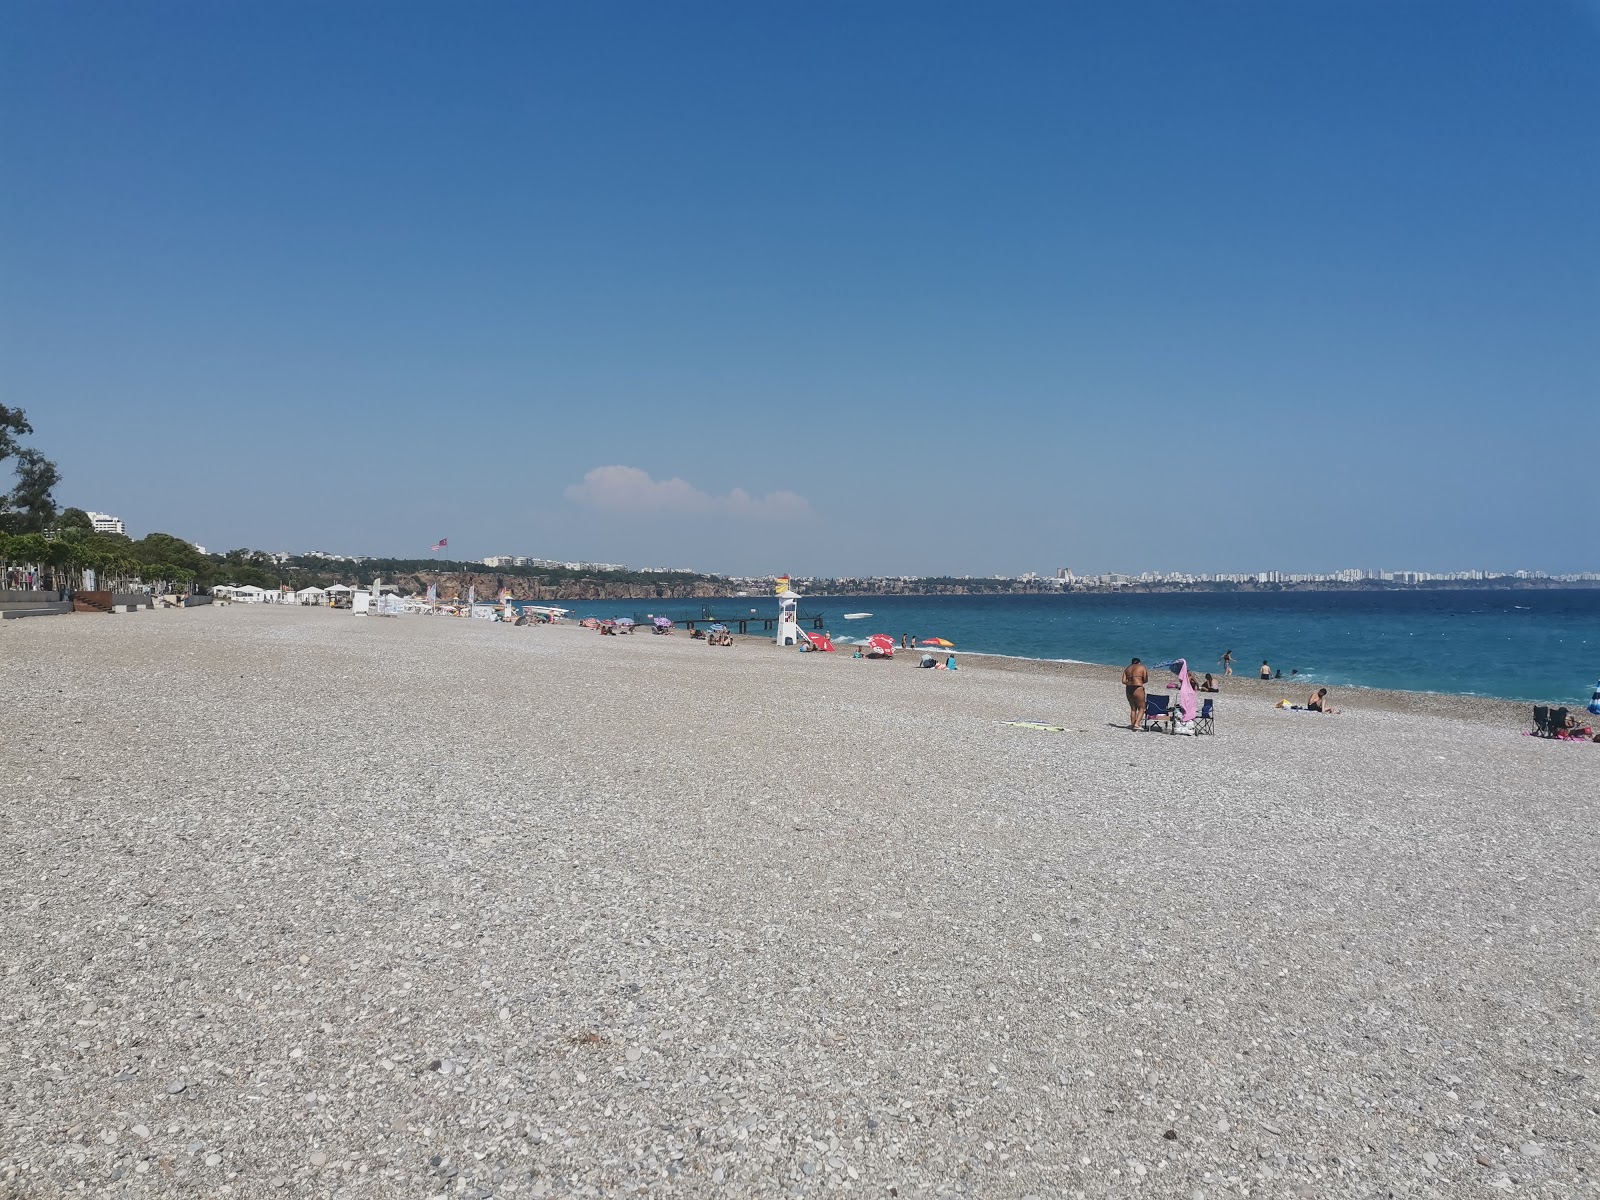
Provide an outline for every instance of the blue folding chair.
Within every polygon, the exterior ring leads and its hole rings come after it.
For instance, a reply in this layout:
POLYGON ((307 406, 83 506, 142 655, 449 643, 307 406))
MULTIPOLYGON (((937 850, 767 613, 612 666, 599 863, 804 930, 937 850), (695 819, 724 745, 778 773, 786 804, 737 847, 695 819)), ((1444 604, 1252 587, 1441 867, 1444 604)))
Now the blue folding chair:
POLYGON ((1170 716, 1169 707, 1171 697, 1165 694, 1159 695, 1147 695, 1146 705, 1142 726, 1145 731, 1168 720, 1170 716))
POLYGON ((1209 698, 1203 701, 1202 706, 1195 720, 1195 735, 1208 734, 1214 735, 1214 701, 1209 698))

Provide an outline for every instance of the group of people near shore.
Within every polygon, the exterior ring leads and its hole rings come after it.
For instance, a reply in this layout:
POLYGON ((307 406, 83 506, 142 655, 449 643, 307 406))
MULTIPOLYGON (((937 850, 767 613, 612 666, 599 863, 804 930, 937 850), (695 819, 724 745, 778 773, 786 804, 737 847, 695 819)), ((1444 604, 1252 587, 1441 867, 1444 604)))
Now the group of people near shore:
MULTIPOLYGON (((1139 729, 1145 719, 1147 704, 1148 670, 1138 657, 1133 657, 1128 667, 1124 669, 1122 680, 1130 717, 1129 729, 1139 729)), ((1291 705, 1286 701, 1280 702, 1280 707, 1335 716, 1340 711, 1329 703, 1329 688, 1321 687, 1311 693, 1305 705, 1291 705)), ((1203 693, 1221 693, 1221 681, 1211 673, 1207 673, 1195 689, 1203 693)), ((1280 670, 1275 676, 1267 661, 1263 660, 1259 679, 1269 682, 1283 677, 1280 670)), ((1223 678, 1232 676, 1233 653, 1229 649, 1219 661, 1224 667, 1223 678)), ((1290 674, 1296 677, 1299 673, 1297 669, 1290 674)))

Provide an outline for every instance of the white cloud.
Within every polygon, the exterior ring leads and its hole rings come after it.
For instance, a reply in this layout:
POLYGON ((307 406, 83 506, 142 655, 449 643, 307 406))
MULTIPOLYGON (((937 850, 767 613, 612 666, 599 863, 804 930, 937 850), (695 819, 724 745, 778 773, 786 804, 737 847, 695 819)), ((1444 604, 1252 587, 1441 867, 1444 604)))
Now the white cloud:
POLYGON ((791 491, 781 490, 756 497, 738 487, 723 496, 711 495, 678 478, 657 481, 640 468, 618 465, 596 467, 585 474, 582 482, 568 486, 564 491, 568 499, 585 506, 612 512, 686 514, 715 514, 764 519, 792 518, 809 515, 811 508, 806 498, 791 491))

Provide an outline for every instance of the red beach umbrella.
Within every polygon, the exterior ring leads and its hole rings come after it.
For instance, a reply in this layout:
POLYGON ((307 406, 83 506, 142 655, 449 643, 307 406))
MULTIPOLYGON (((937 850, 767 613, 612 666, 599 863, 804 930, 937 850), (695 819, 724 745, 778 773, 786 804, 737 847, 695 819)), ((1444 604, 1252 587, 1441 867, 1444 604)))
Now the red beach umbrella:
POLYGON ((872 635, 867 639, 868 645, 876 649, 892 653, 895 647, 895 640, 888 635, 879 633, 872 635))

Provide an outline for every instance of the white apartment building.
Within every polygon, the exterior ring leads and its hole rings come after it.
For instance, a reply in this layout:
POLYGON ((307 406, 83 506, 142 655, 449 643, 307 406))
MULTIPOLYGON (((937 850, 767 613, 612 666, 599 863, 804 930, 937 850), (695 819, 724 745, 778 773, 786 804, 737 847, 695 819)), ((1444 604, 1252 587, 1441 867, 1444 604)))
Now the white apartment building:
POLYGON ((91 522, 95 532, 125 535, 125 529, 123 520, 108 514, 88 510, 87 515, 91 522))

